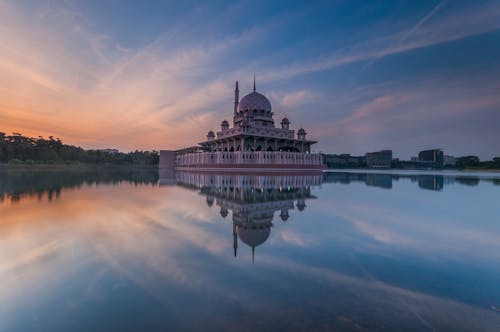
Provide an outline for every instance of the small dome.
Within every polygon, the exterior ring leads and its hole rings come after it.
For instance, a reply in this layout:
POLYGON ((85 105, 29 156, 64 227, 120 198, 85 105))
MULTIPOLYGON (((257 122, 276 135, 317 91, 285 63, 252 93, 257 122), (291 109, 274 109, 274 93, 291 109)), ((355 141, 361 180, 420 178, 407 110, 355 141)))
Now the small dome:
POLYGON ((223 120, 221 123, 221 126, 229 126, 229 124, 227 120, 223 120))
POLYGON ((242 112, 250 110, 263 110, 267 112, 271 112, 271 104, 267 98, 263 95, 255 91, 254 91, 249 94, 243 97, 239 103, 238 108, 239 111, 242 112))
POLYGON ((209 131, 207 135, 209 137, 215 137, 215 135, 213 131, 209 131))
POLYGON ((296 206, 299 211, 303 211, 304 210, 306 206, 305 201, 301 199, 297 201, 296 206))
POLYGON ((298 134, 306 134, 305 130, 302 128, 300 128, 297 133, 298 134))
POLYGON ((281 124, 290 124, 290 122, 286 117, 282 119, 281 124))
POLYGON ((221 207, 220 212, 220 213, 223 218, 227 218, 226 217, 228 214, 228 209, 224 207, 221 207))

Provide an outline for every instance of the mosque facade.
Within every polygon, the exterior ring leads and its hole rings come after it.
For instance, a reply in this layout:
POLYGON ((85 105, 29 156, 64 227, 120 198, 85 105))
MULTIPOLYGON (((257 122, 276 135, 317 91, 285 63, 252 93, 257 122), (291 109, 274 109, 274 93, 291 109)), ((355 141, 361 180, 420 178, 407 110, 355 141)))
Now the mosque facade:
POLYGON ((279 170, 321 170, 325 168, 320 154, 311 152, 311 146, 317 142, 307 138, 307 132, 301 127, 296 132, 291 127, 291 123, 285 116, 276 127, 270 101, 262 94, 256 91, 256 85, 254 80, 253 91, 246 95, 240 101, 238 81, 235 85, 232 125, 225 119, 221 122, 219 131, 208 131, 206 139, 195 146, 175 151, 160 151, 160 167, 172 165, 179 170, 222 170, 227 169, 252 170, 256 169, 279 170))

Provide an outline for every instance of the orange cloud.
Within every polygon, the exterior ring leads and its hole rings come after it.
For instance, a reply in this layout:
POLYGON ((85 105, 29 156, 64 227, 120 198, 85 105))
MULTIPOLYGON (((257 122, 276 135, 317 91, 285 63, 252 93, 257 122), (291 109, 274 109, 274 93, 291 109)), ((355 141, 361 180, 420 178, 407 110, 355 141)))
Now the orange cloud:
POLYGON ((187 71, 195 76, 222 51, 237 41, 227 40, 209 49, 198 48, 169 51, 162 48, 161 39, 139 50, 126 52, 107 36, 87 29, 76 14, 52 9, 38 15, 28 15, 15 6, 6 6, 6 10, 0 13, 0 20, 6 23, 0 29, 0 130, 8 133, 17 132, 32 136, 45 135, 54 135, 67 142, 89 148, 96 147, 116 147, 124 149, 144 149, 177 148, 201 139, 215 121, 213 113, 220 109, 220 100, 227 101, 227 110, 230 115, 232 88, 228 82, 215 81, 194 85, 186 77, 187 71))

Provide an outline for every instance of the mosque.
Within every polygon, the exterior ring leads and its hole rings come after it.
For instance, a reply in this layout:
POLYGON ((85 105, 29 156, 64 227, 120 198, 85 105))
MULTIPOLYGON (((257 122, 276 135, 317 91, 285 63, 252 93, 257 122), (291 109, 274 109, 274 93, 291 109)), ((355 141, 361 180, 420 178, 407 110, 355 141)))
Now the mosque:
POLYGON ((232 127, 226 119, 221 122, 219 132, 209 131, 206 136, 206 140, 194 146, 174 151, 160 150, 160 168, 172 167, 178 170, 264 170, 293 170, 320 171, 325 168, 322 162, 322 156, 318 153, 311 153, 311 146, 318 142, 306 138, 307 134, 303 128, 298 129, 296 133, 290 126, 290 122, 285 116, 280 123, 280 127, 276 127, 270 101, 262 94, 257 91, 254 77, 253 91, 239 100, 239 92, 238 81, 235 85, 232 127))

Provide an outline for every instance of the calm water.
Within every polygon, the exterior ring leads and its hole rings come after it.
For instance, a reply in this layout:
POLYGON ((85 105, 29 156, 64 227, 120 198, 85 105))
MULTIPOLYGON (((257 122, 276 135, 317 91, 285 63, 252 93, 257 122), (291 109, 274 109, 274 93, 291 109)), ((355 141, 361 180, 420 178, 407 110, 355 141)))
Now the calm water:
POLYGON ((157 173, 145 171, 73 172, 0 172, 0 331, 55 331, 280 330, 403 331, 439 330, 446 331, 500 331, 500 174, 426 174, 329 173, 323 176, 220 176, 181 173, 160 179, 157 173))

